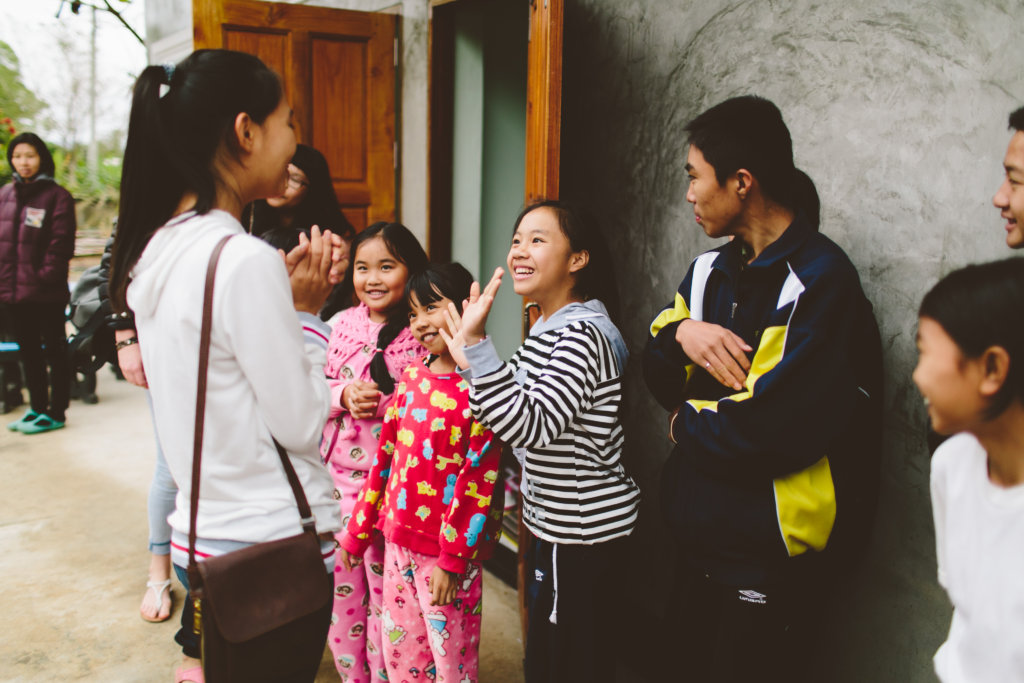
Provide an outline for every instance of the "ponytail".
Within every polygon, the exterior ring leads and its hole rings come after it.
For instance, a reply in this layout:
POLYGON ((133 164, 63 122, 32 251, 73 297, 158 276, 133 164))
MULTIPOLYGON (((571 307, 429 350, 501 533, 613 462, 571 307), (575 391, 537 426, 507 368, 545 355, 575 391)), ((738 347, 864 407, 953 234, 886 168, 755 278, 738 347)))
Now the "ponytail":
POLYGON ((115 310, 127 311, 125 296, 128 279, 128 273, 156 229, 170 218, 177 203, 184 191, 183 183, 171 170, 165 145, 160 98, 160 87, 165 83, 166 73, 162 66, 148 66, 138 78, 134 88, 127 140, 123 159, 118 226, 112 251, 110 293, 115 310))
POLYGON ((112 255, 111 296, 116 310, 126 310, 125 294, 129 273, 154 233, 173 216, 178 204, 187 192, 196 194, 195 211, 203 215, 214 208, 221 179, 214 172, 214 160, 222 148, 232 155, 239 152, 234 135, 234 123, 238 113, 247 113, 255 123, 262 124, 280 103, 283 91, 279 77, 253 55, 225 50, 198 50, 176 66, 149 66, 142 72, 135 85, 123 164, 118 228, 112 255), (166 94, 161 95, 162 86, 167 86, 166 94))
POLYGON ((813 181, 806 173, 799 169, 795 168, 790 190, 789 206, 792 210, 802 212, 815 230, 819 230, 820 224, 820 199, 813 181))

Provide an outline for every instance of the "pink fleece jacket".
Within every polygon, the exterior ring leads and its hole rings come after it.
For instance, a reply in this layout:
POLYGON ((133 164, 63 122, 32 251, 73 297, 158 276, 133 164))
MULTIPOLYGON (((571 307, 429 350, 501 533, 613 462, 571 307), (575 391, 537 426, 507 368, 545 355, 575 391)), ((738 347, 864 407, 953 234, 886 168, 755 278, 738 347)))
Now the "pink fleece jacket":
MULTIPOLYGON (((367 306, 361 303, 342 312, 335 324, 329 341, 325 371, 331 393, 329 418, 325 426, 321 446, 321 454, 325 463, 329 462, 338 467, 368 471, 376 451, 382 421, 393 394, 382 395, 374 418, 353 419, 341 402, 343 391, 354 380, 370 381, 370 363, 376 350, 376 341, 383 324, 371 322, 367 306)), ((406 327, 383 352, 389 372, 396 382, 408 365, 426 352, 406 327)))

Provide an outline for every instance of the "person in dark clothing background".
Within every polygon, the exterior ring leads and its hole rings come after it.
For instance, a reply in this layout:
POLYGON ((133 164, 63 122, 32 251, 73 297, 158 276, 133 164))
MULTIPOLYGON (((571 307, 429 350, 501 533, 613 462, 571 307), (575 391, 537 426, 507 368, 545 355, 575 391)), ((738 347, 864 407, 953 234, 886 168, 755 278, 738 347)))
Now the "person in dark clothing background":
POLYGON ((31 407, 22 418, 8 425, 8 430, 31 434, 63 428, 70 390, 70 367, 66 351, 65 308, 69 300, 68 269, 74 250, 76 223, 73 197, 54 181, 54 161, 43 141, 33 133, 22 133, 11 140, 7 150, 7 160, 14 173, 14 180, 0 189, 0 304, 6 305, 16 341, 19 345, 31 407))

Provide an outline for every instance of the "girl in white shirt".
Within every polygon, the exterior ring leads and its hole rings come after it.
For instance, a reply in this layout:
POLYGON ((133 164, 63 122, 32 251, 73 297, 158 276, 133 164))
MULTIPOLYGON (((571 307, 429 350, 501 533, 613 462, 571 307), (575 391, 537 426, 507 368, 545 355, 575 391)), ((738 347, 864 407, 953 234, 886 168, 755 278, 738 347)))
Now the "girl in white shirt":
MULTIPOLYGON (((122 178, 119 222, 113 254, 111 293, 117 310, 133 310, 158 431, 169 468, 179 488, 175 512, 170 517, 174 569, 186 587, 191 472, 200 325, 206 267, 215 244, 230 234, 216 273, 196 547, 199 560, 244 546, 294 535, 300 530, 299 512, 271 437, 287 450, 322 534, 329 535, 341 526, 330 476, 319 461, 318 446, 329 405, 329 392, 323 371, 329 329, 315 316, 340 274, 331 270, 335 254, 340 259, 343 244, 316 230, 284 259, 267 244, 245 234, 238 217, 249 202, 283 193, 296 145, 292 117, 279 77, 254 56, 223 50, 198 50, 175 67, 148 66, 135 86, 122 178)), ((202 681, 198 643, 192 629, 192 603, 186 599, 177 639, 186 655, 175 681, 202 681)), ((322 642, 307 644, 293 655, 288 680, 313 680, 324 646, 322 642)), ((332 556, 333 542, 324 546, 326 559, 332 556)))
POLYGON ((939 583, 947 590, 954 609, 949 635, 934 657, 935 671, 942 682, 1024 682, 1024 586, 1021 582, 1021 569, 1024 565, 1024 323, 1024 259, 1018 258, 967 267, 949 274, 926 295, 921 305, 917 342, 920 356, 913 378, 922 394, 935 432, 946 435, 957 434, 941 445, 932 459, 931 487, 936 536, 939 583))

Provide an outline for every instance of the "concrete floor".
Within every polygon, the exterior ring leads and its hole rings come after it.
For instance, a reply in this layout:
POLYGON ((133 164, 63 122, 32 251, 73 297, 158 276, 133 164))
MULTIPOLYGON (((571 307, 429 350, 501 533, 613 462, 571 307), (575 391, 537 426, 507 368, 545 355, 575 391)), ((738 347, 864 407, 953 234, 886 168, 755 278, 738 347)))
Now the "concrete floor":
MULTIPOLYGON (((0 610, 0 681, 95 681, 171 682, 181 653, 173 641, 183 590, 175 585, 175 611, 170 621, 155 625, 143 621, 138 613, 147 571, 146 495, 153 465, 153 436, 143 391, 124 382, 117 382, 106 368, 99 373, 98 405, 86 405, 73 400, 66 429, 29 437, 0 428, 0 610)), ((522 681, 521 644, 515 592, 487 572, 484 581, 485 604, 481 650, 480 680, 485 683, 517 683, 522 681)), ((339 680, 327 655, 316 680, 322 682, 339 680)), ((24 407, 0 416, 0 425, 21 417, 24 407)))

